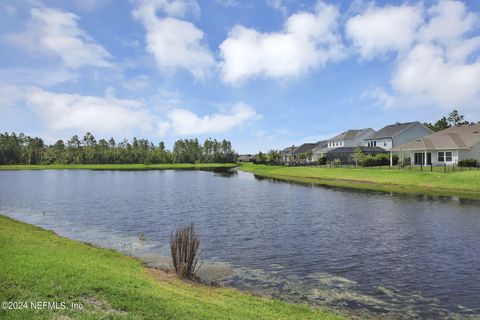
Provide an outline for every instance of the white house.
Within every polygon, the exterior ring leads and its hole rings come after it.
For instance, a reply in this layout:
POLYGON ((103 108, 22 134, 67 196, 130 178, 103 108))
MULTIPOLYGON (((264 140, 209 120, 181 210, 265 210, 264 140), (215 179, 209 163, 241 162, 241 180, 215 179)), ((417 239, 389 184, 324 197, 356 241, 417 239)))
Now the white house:
POLYGON ((366 138, 363 145, 369 147, 379 147, 388 151, 394 147, 398 146, 417 139, 422 138, 432 133, 432 131, 419 122, 417 121, 415 122, 401 123, 397 123, 390 125, 384 127, 366 138))
POLYGON ((344 147, 353 147, 362 146, 365 138, 372 135, 375 131, 369 127, 364 129, 357 129, 345 131, 338 135, 326 141, 326 146, 322 146, 320 145, 313 149, 313 160, 316 161, 320 158, 326 156, 326 153, 334 149, 344 147))
POLYGON ((412 164, 435 165, 439 165, 448 164, 446 165, 457 164, 459 160, 468 159, 475 159, 480 160, 480 123, 475 124, 466 124, 450 128, 431 134, 419 139, 394 147, 390 150, 399 153, 401 157, 410 158, 412 164))

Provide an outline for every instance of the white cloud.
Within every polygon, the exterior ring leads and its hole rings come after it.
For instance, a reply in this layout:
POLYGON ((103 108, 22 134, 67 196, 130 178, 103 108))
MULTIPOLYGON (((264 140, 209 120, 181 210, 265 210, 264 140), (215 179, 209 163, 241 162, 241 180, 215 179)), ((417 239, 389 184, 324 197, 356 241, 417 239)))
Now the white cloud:
POLYGON ((109 61, 110 55, 102 46, 98 44, 85 32, 78 25, 79 17, 75 14, 45 7, 35 8, 30 10, 31 18, 29 22, 27 30, 19 33, 14 33, 8 34, 3 37, 8 42, 23 48, 35 54, 40 53, 53 55, 60 58, 66 67, 73 68, 77 68, 85 66, 102 67, 106 67, 112 65, 109 61))
POLYGON ((446 57, 445 52, 441 47, 430 44, 419 44, 413 48, 405 58, 400 61, 393 76, 392 83, 393 88, 406 100, 412 105, 435 105, 443 108, 480 106, 480 61, 471 64, 465 63, 450 63, 446 57))
POLYGON ((140 103, 134 100, 120 99, 113 97, 105 97, 87 96, 76 94, 57 93, 51 92, 39 88, 31 87, 24 89, 24 98, 26 103, 40 118, 49 130, 56 131, 70 130, 79 131, 90 131, 108 133, 118 133, 130 130, 143 129, 148 129, 150 121, 148 113, 142 108, 140 103))
MULTIPOLYGON (((423 107, 448 109, 455 108, 468 111, 480 107, 480 36, 471 36, 478 28, 479 14, 471 13, 463 2, 450 0, 443 0, 423 11, 419 25, 418 17, 404 20, 411 21, 410 28, 401 29, 397 23, 398 33, 391 33, 391 40, 367 33, 379 28, 377 18, 370 12, 382 13, 382 21, 396 21, 395 17, 400 10, 404 10, 405 6, 368 9, 365 14, 353 18, 367 26, 364 30, 363 39, 358 33, 352 37, 360 51, 362 58, 369 58, 390 51, 397 53, 389 88, 377 88, 369 92, 369 96, 373 98, 378 104, 387 108, 396 107, 423 107)), ((411 13, 410 17, 416 16, 411 13)))
POLYGON ((392 51, 400 51, 408 49, 415 39, 417 30, 422 22, 422 8, 418 6, 404 5, 399 6, 369 7, 366 11, 351 18, 346 22, 346 34, 352 41, 363 59, 370 59, 376 56, 380 56, 392 51))
POLYGON ((32 68, 16 67, 14 68, 4 68, 0 69, 0 83, 7 83, 11 85, 28 85, 48 87, 57 85, 66 82, 78 80, 78 75, 70 70, 61 68, 60 69, 54 68, 32 68))
POLYGON ((185 16, 188 14, 192 14, 197 18, 200 14, 200 7, 196 0, 133 0, 134 4, 137 6, 136 10, 145 11, 149 11, 155 14, 156 11, 159 11, 163 13, 168 16, 178 17, 180 18, 185 16))
POLYGON ((478 15, 468 11, 467 7, 463 2, 457 1, 443 0, 428 9, 428 23, 421 29, 421 40, 432 41, 440 41, 444 43, 457 40, 473 28, 478 21, 478 15))
POLYGON ((236 7, 240 5, 241 3, 239 1, 235 0, 216 0, 217 3, 227 8, 236 7))
MULTIPOLYGON (((237 103, 223 112, 200 116, 188 110, 176 107, 165 110, 149 110, 143 101, 116 98, 114 90, 108 87, 104 97, 75 94, 58 93, 31 86, 23 86, 0 85, 0 108, 14 106, 20 103, 26 104, 43 123, 48 132, 68 132, 75 133, 89 131, 115 135, 129 135, 134 132, 155 133, 160 136, 170 135, 187 136, 224 132, 247 124, 261 117, 253 108, 243 103, 237 103)), ((166 92, 161 95, 165 98, 165 103, 175 105, 181 102, 174 93, 166 92)))
POLYGON ((12 85, 4 85, 0 84, 0 109, 3 108, 14 106, 17 102, 21 101, 23 98, 24 93, 22 89, 16 86, 12 85))
POLYGON ((204 39, 204 33, 193 24, 189 22, 175 18, 170 17, 160 18, 157 15, 157 9, 169 15, 184 15, 190 6, 183 1, 141 1, 132 14, 135 18, 142 22, 147 32, 146 37, 147 51, 154 55, 156 63, 160 70, 166 72, 170 72, 174 71, 178 68, 185 69, 191 72, 194 77, 198 79, 204 79, 208 74, 214 65, 214 59, 208 47, 203 43, 204 39))
POLYGON ((226 131, 242 125, 248 122, 259 118, 259 116, 253 108, 243 103, 238 103, 233 106, 229 112, 225 113, 217 113, 204 116, 200 116, 188 110, 182 109, 173 109, 168 114, 168 122, 163 123, 161 126, 161 130, 171 129, 176 135, 190 135, 214 133, 226 131))
POLYGON ((219 49, 223 60, 220 64, 223 80, 229 83, 236 83, 254 76, 260 76, 279 79, 286 77, 293 77, 298 76, 312 69, 324 66, 328 61, 341 59, 344 55, 340 36, 337 32, 337 20, 339 16, 338 9, 334 6, 318 2, 314 13, 300 12, 289 16, 284 25, 284 30, 280 32, 263 33, 241 26, 236 26, 231 30, 227 39, 222 42, 219 49))
POLYGON ((267 6, 279 11, 285 16, 287 15, 288 11, 287 7, 284 5, 283 4, 282 0, 267 0, 267 6))

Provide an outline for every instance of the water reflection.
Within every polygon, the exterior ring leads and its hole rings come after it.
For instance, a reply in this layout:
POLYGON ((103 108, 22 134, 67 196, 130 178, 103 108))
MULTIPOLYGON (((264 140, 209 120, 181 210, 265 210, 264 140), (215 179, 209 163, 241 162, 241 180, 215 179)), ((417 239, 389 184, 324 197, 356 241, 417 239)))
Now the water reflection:
POLYGON ((210 281, 233 286, 288 300, 339 309, 365 317, 408 318, 438 318, 480 315, 480 223, 479 202, 457 198, 392 194, 383 192, 359 191, 294 184, 255 178, 251 174, 233 171, 222 173, 199 171, 130 171, 32 171, 0 172, 0 213, 50 229, 64 236, 119 250, 140 257, 153 266, 169 266, 168 239, 173 228, 194 222, 201 236, 201 251, 205 262, 200 271, 202 277, 210 281))

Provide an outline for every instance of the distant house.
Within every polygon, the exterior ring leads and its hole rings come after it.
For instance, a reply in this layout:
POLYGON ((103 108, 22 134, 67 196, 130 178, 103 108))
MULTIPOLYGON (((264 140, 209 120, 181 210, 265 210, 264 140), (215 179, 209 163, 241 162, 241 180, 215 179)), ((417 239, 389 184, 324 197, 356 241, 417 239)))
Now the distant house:
POLYGON ((293 154, 295 160, 304 160, 308 162, 314 161, 313 160, 313 149, 314 149, 320 144, 324 143, 324 141, 319 141, 321 142, 313 143, 305 143, 300 146, 294 150, 293 154))
POLYGON ((295 150, 299 147, 292 145, 282 150, 281 153, 282 158, 283 162, 288 162, 293 160, 294 158, 294 154, 295 150))
POLYGON ((466 124, 446 129, 426 136, 422 138, 392 148, 391 151, 396 151, 401 157, 409 157, 412 164, 434 165, 451 164, 457 164, 459 160, 468 159, 480 159, 480 123, 475 124, 466 124))
POLYGON ((256 156, 251 154, 245 154, 243 155, 239 155, 237 159, 237 162, 254 162, 256 160, 256 156))
POLYGON ((338 135, 326 141, 323 146, 317 146, 313 151, 313 160, 315 161, 322 157, 325 157, 328 152, 337 148, 344 147, 355 147, 363 145, 363 140, 367 137, 376 132, 370 128, 361 129, 349 130, 338 135))
POLYGON ((404 144, 411 141, 416 140, 432 133, 432 131, 419 122, 415 122, 401 123, 397 123, 390 125, 386 126, 364 139, 364 146, 369 147, 379 147, 388 151, 394 147, 404 144))

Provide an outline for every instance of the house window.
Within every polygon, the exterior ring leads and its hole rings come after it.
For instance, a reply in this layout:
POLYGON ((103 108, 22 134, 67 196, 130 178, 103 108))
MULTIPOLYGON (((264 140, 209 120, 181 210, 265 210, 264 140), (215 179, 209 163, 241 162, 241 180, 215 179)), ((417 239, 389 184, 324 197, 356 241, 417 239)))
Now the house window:
POLYGON ((445 152, 446 163, 447 162, 452 162, 452 152, 445 152))
POLYGON ((444 162, 445 160, 444 154, 446 153, 443 152, 438 152, 438 162, 444 162))
POLYGON ((385 141, 384 140, 383 146, 386 147, 387 146, 387 142, 385 141))

